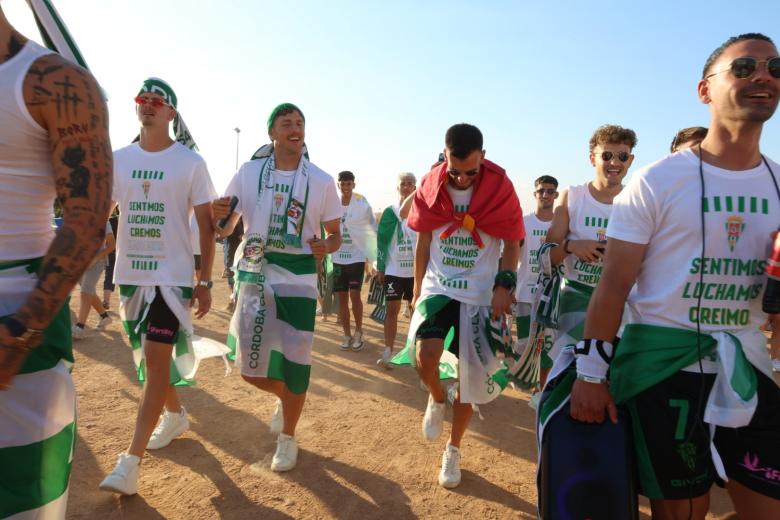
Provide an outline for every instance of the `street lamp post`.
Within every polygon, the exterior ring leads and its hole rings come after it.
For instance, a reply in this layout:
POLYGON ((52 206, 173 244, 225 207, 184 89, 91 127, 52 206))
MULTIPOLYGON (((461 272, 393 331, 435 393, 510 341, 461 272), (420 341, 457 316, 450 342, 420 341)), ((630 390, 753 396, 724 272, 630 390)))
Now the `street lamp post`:
POLYGON ((238 169, 239 151, 239 140, 240 128, 237 127, 233 129, 236 133, 236 156, 235 167, 236 171, 238 169))

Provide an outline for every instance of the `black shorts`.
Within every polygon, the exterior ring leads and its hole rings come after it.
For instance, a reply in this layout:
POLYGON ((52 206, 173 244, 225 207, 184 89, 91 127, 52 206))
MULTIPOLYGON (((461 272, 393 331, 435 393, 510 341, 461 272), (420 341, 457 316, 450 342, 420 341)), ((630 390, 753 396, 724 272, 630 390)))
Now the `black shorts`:
POLYGON ((399 277, 391 275, 385 275, 385 297, 387 301, 401 300, 402 299, 411 302, 414 284, 414 277, 399 277))
POLYGON ((437 312, 421 323, 415 335, 417 341, 425 339, 439 339, 444 340, 449 333, 450 329, 454 328, 454 339, 448 350, 457 357, 459 356, 459 332, 460 302, 453 299, 437 312))
POLYGON ((359 262, 348 264, 333 264, 334 270, 334 292, 345 292, 349 290, 360 290, 362 286, 365 268, 365 262, 359 262))
MULTIPOLYGON (((702 375, 690 372, 678 372, 669 378, 641 393, 627 403, 632 416, 632 427, 642 493, 652 499, 684 499, 705 494, 718 479, 711 458, 709 425, 703 423, 703 411, 716 375, 704 374, 704 400, 700 402, 702 375)), ((756 492, 780 500, 780 450, 777 445, 780 438, 780 388, 763 374, 754 369, 758 379, 758 405, 750 424, 741 428, 716 427, 714 444, 722 460, 728 477, 756 492)))
POLYGON ((167 344, 175 344, 178 338, 179 325, 179 321, 164 300, 160 292, 159 287, 155 287, 155 297, 150 305, 147 317, 146 339, 152 341, 167 344))

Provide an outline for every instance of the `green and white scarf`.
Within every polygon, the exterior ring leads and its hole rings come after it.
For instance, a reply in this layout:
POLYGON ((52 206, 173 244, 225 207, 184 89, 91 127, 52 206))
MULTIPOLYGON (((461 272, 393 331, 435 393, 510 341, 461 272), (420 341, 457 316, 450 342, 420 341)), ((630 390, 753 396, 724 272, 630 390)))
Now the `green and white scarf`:
MULTIPOLYGON (((194 384, 194 377, 198 367, 198 362, 192 340, 193 331, 189 305, 192 297, 192 287, 170 287, 160 286, 159 290, 166 304, 179 321, 180 325, 172 353, 169 384, 179 386, 186 386, 194 384)), ((154 286, 121 285, 119 314, 125 330, 128 335, 139 382, 143 383, 146 379, 143 347, 145 340, 149 308, 156 295, 154 286)))
POLYGON ((78 47, 67 28, 64 22, 50 0, 27 0, 27 3, 31 9, 37 26, 46 47, 58 53, 68 60, 77 64, 86 69, 89 69, 78 47))
MULTIPOLYGON (((456 370, 440 363, 440 379, 445 379, 451 374, 459 379, 460 399, 461 403, 484 404, 494 400, 508 384, 507 366, 495 355, 500 352, 505 353, 511 352, 511 339, 509 330, 503 317, 496 321, 490 318, 491 308, 488 306, 479 306, 460 303, 459 354, 458 358, 447 351, 454 337, 454 333, 452 329, 445 340, 445 351, 454 361, 456 370)), ((399 365, 409 364, 416 368, 416 331, 424 321, 441 310, 451 299, 443 295, 434 295, 419 301, 411 320, 406 346, 390 362, 399 365)))
MULTIPOLYGON (((8 389, 0 393, 0 503, 0 519, 21 513, 22 518, 64 518, 67 503, 68 483, 72 460, 72 453, 76 438, 76 394, 70 372, 73 360, 70 329, 69 306, 67 300, 45 330, 43 342, 29 355, 8 389)), ((15 313, 35 286, 40 259, 11 262, 0 262, 0 316, 5 317, 15 313)))

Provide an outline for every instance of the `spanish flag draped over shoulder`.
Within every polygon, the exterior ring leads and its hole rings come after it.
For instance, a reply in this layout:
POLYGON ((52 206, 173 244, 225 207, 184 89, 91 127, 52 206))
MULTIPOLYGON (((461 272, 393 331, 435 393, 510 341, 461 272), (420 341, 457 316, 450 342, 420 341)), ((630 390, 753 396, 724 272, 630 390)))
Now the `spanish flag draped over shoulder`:
POLYGON ((461 227, 468 230, 481 249, 483 245, 479 232, 484 232, 491 236, 504 240, 523 240, 525 235, 521 206, 514 187, 503 168, 487 160, 483 160, 480 169, 480 174, 475 182, 473 195, 467 213, 456 212, 451 197, 446 188, 448 178, 446 162, 436 167, 423 177, 419 188, 415 194, 408 222, 409 227, 418 232, 431 232, 443 226, 448 226, 439 236, 444 240, 461 227))

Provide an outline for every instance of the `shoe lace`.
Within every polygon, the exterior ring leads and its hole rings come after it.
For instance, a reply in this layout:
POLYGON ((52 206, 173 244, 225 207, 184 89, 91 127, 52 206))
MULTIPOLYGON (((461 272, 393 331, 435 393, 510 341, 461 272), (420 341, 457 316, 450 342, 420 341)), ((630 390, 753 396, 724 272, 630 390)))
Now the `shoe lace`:
POLYGON ((444 463, 444 472, 449 473, 453 472, 457 464, 458 458, 458 453, 448 449, 445 450, 444 463))

